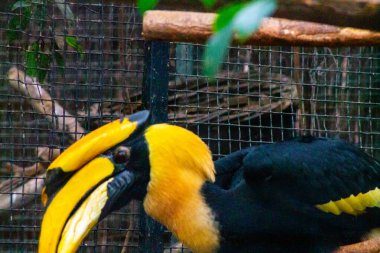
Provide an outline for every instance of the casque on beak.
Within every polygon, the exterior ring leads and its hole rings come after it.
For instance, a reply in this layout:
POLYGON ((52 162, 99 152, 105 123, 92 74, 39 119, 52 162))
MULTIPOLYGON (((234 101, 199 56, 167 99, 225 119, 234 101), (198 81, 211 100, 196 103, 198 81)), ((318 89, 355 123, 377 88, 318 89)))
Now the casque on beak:
POLYGON ((121 197, 124 205, 131 200, 129 192, 136 179, 136 175, 126 168, 127 164, 117 160, 114 155, 106 155, 105 152, 123 142, 128 141, 139 135, 148 123, 149 111, 142 111, 123 119, 114 121, 97 129, 80 139, 63 152, 49 167, 47 172, 46 185, 42 193, 42 202, 47 207, 41 227, 38 252, 42 253, 59 252, 75 252, 84 238, 94 225, 107 215, 111 211, 123 205, 115 201, 121 197))

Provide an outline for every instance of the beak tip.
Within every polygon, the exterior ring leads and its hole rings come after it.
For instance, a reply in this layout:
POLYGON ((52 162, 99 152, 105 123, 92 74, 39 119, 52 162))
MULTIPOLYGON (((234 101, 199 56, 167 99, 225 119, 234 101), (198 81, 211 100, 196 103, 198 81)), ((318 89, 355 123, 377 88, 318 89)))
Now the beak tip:
POLYGON ((147 110, 142 110, 144 111, 140 111, 129 116, 129 120, 132 122, 137 122, 138 127, 139 126, 142 125, 147 122, 148 119, 150 115, 150 112, 147 110))

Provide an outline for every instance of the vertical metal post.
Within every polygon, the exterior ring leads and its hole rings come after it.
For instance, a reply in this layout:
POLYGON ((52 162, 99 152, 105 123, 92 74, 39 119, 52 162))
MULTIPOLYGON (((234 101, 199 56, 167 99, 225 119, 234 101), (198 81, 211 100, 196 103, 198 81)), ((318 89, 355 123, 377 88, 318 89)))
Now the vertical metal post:
MULTIPOLYGON (((143 106, 151 112, 151 118, 150 123, 153 124, 167 121, 168 105, 168 93, 169 71, 168 67, 169 63, 169 43, 167 42, 147 41, 149 42, 145 42, 145 63, 143 81, 142 100, 143 106)), ((146 215, 141 220, 141 227, 143 230, 144 238, 141 245, 144 253, 158 253, 163 252, 163 237, 164 227, 146 215)))
POLYGON ((145 65, 144 69, 142 98, 143 106, 151 112, 151 119, 150 124, 159 123, 167 121, 168 105, 168 86, 169 78, 168 74, 169 56, 169 42, 162 42, 152 41, 150 42, 145 42, 145 65))

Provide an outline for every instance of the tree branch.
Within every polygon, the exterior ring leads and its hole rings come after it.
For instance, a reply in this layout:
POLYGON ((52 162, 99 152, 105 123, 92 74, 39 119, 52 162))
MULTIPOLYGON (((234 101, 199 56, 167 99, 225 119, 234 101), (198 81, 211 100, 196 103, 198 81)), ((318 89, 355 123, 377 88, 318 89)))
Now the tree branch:
POLYGON ((8 72, 8 77, 10 85, 15 89, 24 95, 28 97, 30 103, 36 111, 44 115, 48 119, 57 123, 57 129, 63 131, 68 132, 73 140, 78 140, 85 131, 75 118, 57 102, 53 100, 49 93, 44 89, 41 86, 37 81, 30 77, 25 75, 23 71, 19 70, 15 67, 12 67, 8 72))

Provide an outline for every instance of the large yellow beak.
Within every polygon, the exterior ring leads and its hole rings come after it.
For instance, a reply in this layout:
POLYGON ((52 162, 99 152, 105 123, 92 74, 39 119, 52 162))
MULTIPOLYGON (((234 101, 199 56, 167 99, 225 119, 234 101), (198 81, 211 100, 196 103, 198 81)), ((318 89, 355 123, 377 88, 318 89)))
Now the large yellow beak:
POLYGON ((42 222, 38 253, 63 252, 74 252, 79 247, 80 243, 90 230, 98 221, 105 207, 110 200, 115 198, 115 193, 108 190, 115 184, 121 184, 125 188, 131 186, 134 180, 133 175, 127 171, 120 172, 108 157, 96 157, 104 152, 131 137, 131 135, 143 128, 149 116, 148 111, 142 111, 122 120, 114 121, 86 135, 67 149, 49 166, 47 173, 46 187, 42 193, 42 200, 45 205, 49 203, 42 222))

